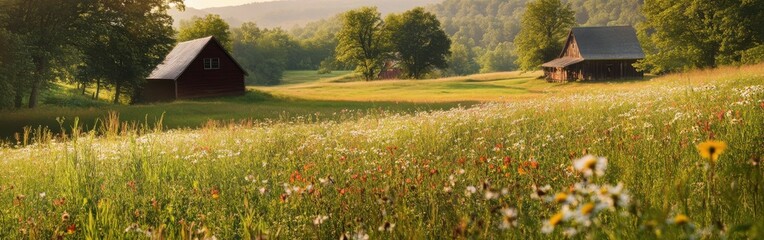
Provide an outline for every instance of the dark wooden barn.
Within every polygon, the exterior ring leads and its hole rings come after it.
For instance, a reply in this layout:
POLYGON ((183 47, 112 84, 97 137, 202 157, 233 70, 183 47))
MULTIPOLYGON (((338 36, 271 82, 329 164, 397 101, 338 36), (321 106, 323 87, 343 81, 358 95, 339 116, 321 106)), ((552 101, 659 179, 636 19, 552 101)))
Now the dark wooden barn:
POLYGON ((643 78, 643 73, 635 69, 634 64, 645 56, 633 28, 629 26, 614 26, 610 27, 574 27, 570 32, 563 50, 559 57, 542 65, 546 80, 559 82, 577 80, 600 80, 634 78, 643 78))
POLYGON ((162 101, 171 101, 177 99, 207 97, 245 94, 245 77, 247 73, 222 46, 218 40, 213 37, 207 37, 180 43, 169 53, 165 59, 150 75, 141 92, 141 100, 145 102, 162 101))

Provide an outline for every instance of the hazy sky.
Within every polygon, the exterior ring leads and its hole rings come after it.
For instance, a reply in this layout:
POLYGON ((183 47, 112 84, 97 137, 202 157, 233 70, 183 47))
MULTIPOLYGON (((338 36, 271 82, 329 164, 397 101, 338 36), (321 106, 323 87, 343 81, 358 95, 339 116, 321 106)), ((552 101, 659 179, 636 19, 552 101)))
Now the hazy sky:
POLYGON ((239 5, 255 2, 261 2, 274 1, 272 0, 184 0, 186 6, 195 8, 199 9, 203 8, 216 7, 226 6, 239 5))

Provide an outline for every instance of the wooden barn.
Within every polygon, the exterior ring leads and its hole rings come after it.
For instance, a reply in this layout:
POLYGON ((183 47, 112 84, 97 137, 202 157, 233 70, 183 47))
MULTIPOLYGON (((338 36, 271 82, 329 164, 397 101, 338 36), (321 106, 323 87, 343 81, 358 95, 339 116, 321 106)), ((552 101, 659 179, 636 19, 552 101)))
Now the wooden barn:
POLYGON ((610 27, 576 27, 571 30, 560 57, 542 65, 546 80, 556 82, 582 80, 600 80, 634 78, 643 78, 643 73, 635 69, 633 64, 645 57, 644 53, 638 40, 634 29, 630 26, 614 26, 610 27))
POLYGON ((245 94, 245 77, 247 73, 232 57, 213 36, 180 43, 167 55, 165 59, 150 75, 141 92, 141 101, 147 102, 162 101, 171 101, 177 99, 235 95, 245 94))

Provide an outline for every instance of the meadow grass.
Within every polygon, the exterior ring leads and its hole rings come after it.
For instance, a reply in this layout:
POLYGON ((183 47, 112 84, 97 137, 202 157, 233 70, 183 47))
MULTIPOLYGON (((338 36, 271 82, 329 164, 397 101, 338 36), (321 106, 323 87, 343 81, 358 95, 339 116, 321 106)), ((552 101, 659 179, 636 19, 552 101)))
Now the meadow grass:
POLYGON ((331 80, 343 78, 353 76, 352 71, 333 71, 330 73, 324 74, 320 74, 315 70, 300 70, 298 71, 285 71, 281 83, 282 85, 295 84, 310 82, 331 80))
POLYGON ((162 131, 148 127, 125 128, 110 121, 97 132, 80 132, 75 128, 62 140, 43 133, 28 141, 0 148, 0 236, 11 239, 56 237, 120 239, 158 238, 277 239, 336 239, 341 237, 411 239, 476 238, 502 239, 575 238, 648 239, 653 238, 762 238, 764 234, 762 159, 764 155, 764 65, 728 68, 622 83, 571 83, 563 90, 533 98, 480 104, 476 106, 403 114, 389 111, 370 115, 341 110, 333 120, 315 121, 305 117, 239 124, 212 124, 202 129, 162 131), (702 148, 700 154, 696 146, 711 139, 723 141, 728 147, 702 148))

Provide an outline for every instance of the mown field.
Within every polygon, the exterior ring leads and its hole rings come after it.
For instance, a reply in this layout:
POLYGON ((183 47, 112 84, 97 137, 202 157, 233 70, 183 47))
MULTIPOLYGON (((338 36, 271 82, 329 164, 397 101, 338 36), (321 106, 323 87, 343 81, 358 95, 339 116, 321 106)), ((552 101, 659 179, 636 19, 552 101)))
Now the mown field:
MULTIPOLYGON (((514 99, 451 109, 403 113, 391 111, 360 115, 339 110, 335 119, 315 122, 305 118, 236 124, 212 124, 200 129, 160 131, 156 129, 122 128, 112 121, 97 132, 69 131, 65 140, 43 135, 0 150, 0 235, 4 238, 85 238, 252 239, 344 239, 437 239, 460 238, 503 239, 591 238, 595 239, 764 238, 764 168, 760 164, 764 156, 764 64, 739 68, 731 67, 630 82, 551 84, 527 81, 527 89, 544 89, 545 94, 518 95, 514 99)), ((379 89, 413 83, 402 81, 371 83, 318 83, 314 98, 323 98, 329 88, 340 99, 344 90, 351 98, 360 98, 360 89, 379 89)), ((295 90, 287 87, 262 90, 277 95, 295 90)), ((464 79, 442 84, 465 84, 475 79, 464 79)))

